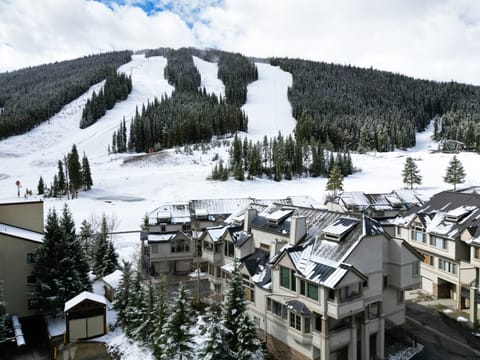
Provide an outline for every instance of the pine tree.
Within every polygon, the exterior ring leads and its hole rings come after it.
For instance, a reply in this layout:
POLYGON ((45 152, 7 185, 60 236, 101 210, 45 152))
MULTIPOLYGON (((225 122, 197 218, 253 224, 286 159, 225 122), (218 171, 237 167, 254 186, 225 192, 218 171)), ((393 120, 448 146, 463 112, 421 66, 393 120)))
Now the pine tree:
POLYGON ((38 195, 43 195, 45 191, 45 187, 44 182, 42 176, 40 176, 40 177, 37 188, 38 192, 38 195))
POLYGON ((448 183, 449 184, 453 184, 454 188, 455 191, 457 186, 455 185, 464 183, 465 181, 466 174, 462 164, 461 165, 460 159, 459 161, 455 155, 454 155, 447 168, 445 177, 444 178, 444 182, 448 183))
POLYGON ((69 255, 74 265, 70 270, 71 272, 65 281, 67 283, 70 281, 71 290, 68 296, 72 297, 83 291, 91 291, 92 287, 89 277, 89 272, 90 270, 86 255, 76 235, 75 226, 71 213, 66 204, 63 210, 62 217, 59 223, 63 233, 64 240, 68 249, 67 256, 69 255))
POLYGON ((88 220, 83 220, 81 224, 80 231, 79 235, 78 235, 80 243, 89 261, 90 266, 93 268, 94 264, 95 246, 95 241, 94 232, 92 228, 92 224, 87 221, 88 220))
POLYGON ((59 219, 54 209, 48 214, 43 245, 36 252, 36 260, 33 272, 37 279, 37 289, 36 287, 37 298, 42 309, 47 310, 54 310, 63 306, 64 302, 73 297, 82 291, 91 289, 91 284, 88 277, 88 263, 87 263, 75 234, 75 225, 67 206, 65 205, 62 218, 59 219))
POLYGON ((146 315, 146 307, 145 294, 141 275, 140 271, 137 270, 130 289, 130 297, 127 306, 125 310, 126 324, 126 335, 138 341, 142 340, 140 337, 141 327, 144 322, 146 315))
POLYGON ((120 323, 123 329, 126 327, 127 320, 126 311, 130 301, 130 295, 133 275, 132 268, 130 263, 123 261, 122 277, 120 283, 115 292, 113 307, 117 312, 117 323, 120 323))
POLYGON ((109 228, 106 215, 104 213, 102 216, 99 233, 97 233, 97 237, 95 254, 94 267, 94 272, 98 278, 102 277, 112 272, 118 268, 118 257, 115 251, 112 243, 110 239, 108 238, 109 228))
POLYGON ((167 312, 168 308, 166 300, 165 279, 161 277, 156 287, 156 293, 154 305, 153 310, 153 322, 154 328, 150 336, 150 342, 152 346, 153 353, 156 359, 160 359, 163 352, 163 347, 161 342, 162 328, 164 324, 167 317, 167 312))
POLYGON ((228 347, 228 339, 233 336, 234 336, 230 330, 225 327, 224 320, 220 318, 215 307, 212 305, 207 309, 206 340, 202 345, 199 351, 198 358, 208 360, 233 360, 237 358, 235 353, 228 347))
POLYGON ((335 192, 334 193, 334 195, 336 195, 338 191, 343 191, 343 175, 342 175, 340 167, 338 165, 334 165, 329 175, 326 186, 326 190, 335 192))
POLYGON ((264 360, 262 345, 258 338, 254 323, 246 313, 241 316, 240 324, 240 328, 238 330, 238 335, 237 359, 240 360, 264 360))
POLYGON ((191 310, 190 305, 190 300, 184 285, 180 283, 178 290, 177 295, 171 304, 170 309, 171 312, 166 321, 162 329, 162 334, 160 338, 160 342, 163 349, 160 359, 165 360, 185 360, 194 359, 193 336, 191 333, 191 329, 193 325, 191 310))
POLYGON ((240 272, 239 265, 236 261, 231 276, 227 283, 227 288, 223 305, 222 317, 224 321, 225 326, 233 335, 228 338, 229 348, 233 351, 237 350, 238 344, 237 330, 240 328, 240 316, 245 312, 246 308, 242 278, 240 272))
POLYGON ((420 185, 422 181, 422 177, 416 163, 415 162, 411 157, 407 157, 404 168, 402 172, 403 179, 403 183, 407 185, 412 189, 414 184, 420 185))
POLYGON ((93 184, 91 173, 91 172, 88 159, 85 153, 83 153, 82 164, 81 175, 82 173, 82 185, 84 190, 90 190, 93 184))
POLYGON ((59 288, 60 285, 58 281, 60 277, 58 263, 60 259, 59 255, 64 255, 64 249, 60 249, 63 243, 62 238, 62 232, 59 223, 58 217, 54 209, 48 213, 43 244, 37 250, 35 255, 36 259, 34 266, 33 275, 36 276, 37 281, 36 296, 40 306, 44 310, 52 310, 61 307, 64 294, 59 288))
MULTIPOLYGON (((57 183, 56 189, 58 194, 62 195, 65 194, 66 188, 66 180, 65 173, 63 168, 63 164, 61 160, 59 160, 58 163, 57 183)), ((55 183, 55 177, 54 179, 54 185, 55 183)))
POLYGON ((78 152, 75 144, 74 144, 71 151, 67 157, 67 164, 70 187, 72 198, 76 197, 77 192, 80 188, 82 184, 82 180, 81 167, 78 152))

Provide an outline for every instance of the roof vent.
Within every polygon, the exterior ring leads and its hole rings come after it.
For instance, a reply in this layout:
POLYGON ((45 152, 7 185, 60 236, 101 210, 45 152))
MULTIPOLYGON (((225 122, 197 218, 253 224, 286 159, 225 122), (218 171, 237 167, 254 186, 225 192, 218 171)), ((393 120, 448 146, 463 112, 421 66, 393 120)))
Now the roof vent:
POLYGON ((447 212, 445 216, 445 220, 451 222, 457 223, 458 222, 466 216, 470 214, 475 208, 476 207, 470 206, 461 206, 459 207, 454 209, 447 212))
POLYGON ((326 240, 340 241, 361 222, 357 219, 345 218, 339 218, 333 223, 328 226, 322 230, 323 235, 326 240))
POLYGON ((270 214, 266 217, 269 224, 277 225, 287 218, 294 210, 292 209, 280 209, 270 214))

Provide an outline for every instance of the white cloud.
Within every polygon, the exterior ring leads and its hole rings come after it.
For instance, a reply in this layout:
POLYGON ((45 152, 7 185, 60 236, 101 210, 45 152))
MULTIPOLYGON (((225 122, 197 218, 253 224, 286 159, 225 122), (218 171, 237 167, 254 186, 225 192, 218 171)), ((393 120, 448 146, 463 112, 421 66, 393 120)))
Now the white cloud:
POLYGON ((477 63, 480 56, 480 2, 473 0, 337 0, 333 2, 309 0, 157 0, 156 9, 171 9, 148 16, 139 7, 143 2, 152 4, 155 0, 123 0, 124 6, 114 5, 116 1, 110 1, 110 7, 94 1, 78 0, 44 0, 35 2, 27 0, 0 0, 0 70, 115 49, 136 49, 168 46, 177 48, 183 46, 217 47, 226 50, 237 51, 253 56, 289 56, 376 68, 403 73, 416 77, 447 81, 452 80, 480 84, 480 68, 477 63))

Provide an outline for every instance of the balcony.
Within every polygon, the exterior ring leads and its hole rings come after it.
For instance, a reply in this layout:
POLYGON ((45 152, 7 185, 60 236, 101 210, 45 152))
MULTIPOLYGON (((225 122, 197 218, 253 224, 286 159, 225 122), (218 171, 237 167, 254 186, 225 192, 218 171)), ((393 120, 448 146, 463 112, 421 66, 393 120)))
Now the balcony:
POLYGON ((344 317, 350 315, 364 311, 364 303, 363 298, 359 295, 348 298, 343 299, 339 302, 330 300, 328 302, 328 312, 327 310, 328 315, 336 319, 339 319, 344 317))

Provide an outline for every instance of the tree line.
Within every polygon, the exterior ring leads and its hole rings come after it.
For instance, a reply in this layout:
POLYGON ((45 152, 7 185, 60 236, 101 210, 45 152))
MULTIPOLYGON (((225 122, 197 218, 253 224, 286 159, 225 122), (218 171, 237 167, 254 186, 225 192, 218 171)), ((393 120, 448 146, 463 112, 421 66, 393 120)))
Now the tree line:
POLYGON ((37 189, 39 195, 44 195, 48 197, 56 197, 66 195, 71 196, 72 199, 78 197, 78 192, 81 188, 85 191, 90 190, 93 184, 92 176, 88 159, 84 152, 81 164, 80 162, 78 152, 75 144, 74 144, 71 151, 63 159, 58 161, 58 170, 53 179, 53 182, 47 187, 42 176, 39 179, 37 189))
POLYGON ((246 138, 242 141, 236 134, 230 145, 229 152, 229 160, 226 164, 220 159, 212 170, 211 179, 225 181, 231 176, 235 179, 240 181, 264 176, 275 181, 290 180, 294 177, 316 177, 329 175, 334 166, 338 166, 342 175, 347 176, 353 173, 354 168, 349 151, 334 154, 331 148, 326 147, 320 141, 316 141, 313 137, 308 141, 299 141, 291 135, 285 137, 279 133, 276 137, 269 139, 265 136, 262 142, 258 141, 254 143, 246 138))
MULTIPOLYGON (((468 122, 477 123, 480 112, 480 87, 449 82, 443 83, 415 79, 405 76, 384 71, 295 59, 273 58, 269 62, 293 74, 293 84, 287 93, 293 109, 293 116, 297 119, 296 136, 300 139, 309 139, 313 136, 318 141, 331 143, 336 151, 352 150, 362 152, 370 150, 383 151, 390 151, 396 148, 407 148, 415 145, 415 132, 424 130, 427 124, 437 115, 446 115, 445 126, 437 134, 438 139, 450 137, 463 138, 457 132, 468 129, 468 122), (465 120, 463 126, 457 121, 449 121, 449 117, 456 117, 465 120)), ((475 126, 475 136, 480 133, 475 126)))
POLYGON ((87 102, 82 112, 82 116, 80 122, 80 128, 83 129, 93 124, 107 112, 105 111, 112 109, 116 103, 116 102, 126 100, 132 89, 132 83, 131 76, 121 73, 119 73, 112 67, 107 74, 104 87, 99 91, 98 96, 94 91, 91 98, 87 100, 87 102))
POLYGON ((104 79, 112 68, 116 69, 121 65, 129 61, 131 57, 131 51, 119 51, 84 57, 78 59, 37 66, 0 74, 0 139, 19 134, 25 133, 57 113, 63 106, 72 101, 88 90, 88 88, 104 79))
POLYGON ((33 274, 36 280, 36 306, 45 311, 50 311, 54 313, 58 310, 63 308, 64 303, 83 291, 91 291, 92 286, 89 274, 91 269, 98 278, 112 272, 118 267, 117 256, 108 237, 109 231, 105 215, 103 215, 100 229, 94 231, 87 221, 82 222, 81 235, 76 234, 75 225, 70 211, 65 204, 60 217, 54 209, 48 213, 45 229, 44 241, 35 254, 33 274), (87 246, 87 242, 93 246, 87 246))
MULTIPOLYGON (((231 100, 219 98, 214 94, 207 94, 205 89, 199 89, 201 79, 193 61, 192 54, 201 54, 193 49, 184 48, 177 50, 164 50, 160 52, 166 56, 168 61, 165 71, 165 76, 175 88, 170 97, 162 96, 160 100, 156 98, 152 102, 142 106, 141 111, 137 110, 130 124, 128 138, 124 120, 120 123, 119 128, 112 136, 111 152, 122 152, 126 151, 145 152, 157 151, 166 148, 210 140, 213 135, 221 135, 238 131, 247 131, 248 125, 248 118, 240 108, 241 103, 236 96, 230 95, 231 100)), ((240 65, 247 59, 233 60, 241 57, 237 55, 222 55, 226 59, 220 68, 225 74, 237 71, 234 67, 240 65)), ((246 81, 229 80, 230 87, 233 94, 240 93, 239 88, 244 88, 246 95, 246 81)), ((255 73, 255 68, 249 68, 249 71, 255 73)), ((159 53, 152 51, 149 55, 159 53)))
POLYGON ((176 295, 170 298, 166 295, 165 281, 162 277, 156 284, 149 280, 148 285, 144 284, 140 271, 133 271, 130 263, 124 263, 122 278, 114 299, 114 308, 117 312, 117 320, 124 330, 127 337, 140 343, 150 349, 155 359, 168 360, 172 359, 251 360, 264 360, 263 351, 260 343, 256 335, 255 325, 246 312, 246 305, 241 275, 237 264, 226 286, 225 300, 219 305, 211 303, 203 317, 205 322, 206 341, 198 347, 194 342, 192 330, 195 325, 195 319, 200 315, 192 309, 192 300, 184 285, 180 283, 176 295))

